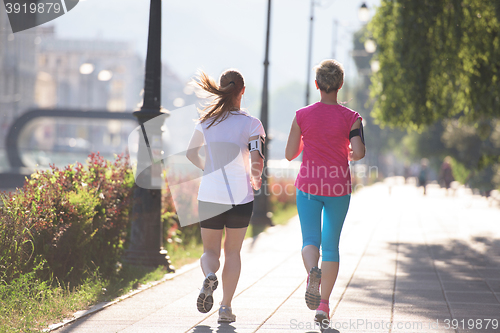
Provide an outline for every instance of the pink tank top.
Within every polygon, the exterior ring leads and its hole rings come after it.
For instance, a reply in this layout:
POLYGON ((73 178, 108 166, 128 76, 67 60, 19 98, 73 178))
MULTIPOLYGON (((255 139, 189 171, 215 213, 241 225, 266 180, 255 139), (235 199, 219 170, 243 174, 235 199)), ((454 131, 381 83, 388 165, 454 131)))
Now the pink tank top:
POLYGON ((351 193, 351 177, 348 159, 349 134, 352 126, 357 119, 362 117, 356 112, 341 105, 330 105, 318 102, 296 111, 296 120, 301 130, 303 143, 303 152, 302 163, 295 184, 296 188, 302 191, 313 195, 330 196, 343 196, 351 193))

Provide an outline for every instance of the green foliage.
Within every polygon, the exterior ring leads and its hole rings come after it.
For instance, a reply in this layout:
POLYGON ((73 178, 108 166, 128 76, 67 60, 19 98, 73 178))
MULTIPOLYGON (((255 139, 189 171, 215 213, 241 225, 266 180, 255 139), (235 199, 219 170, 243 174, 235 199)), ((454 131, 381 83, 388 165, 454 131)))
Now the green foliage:
MULTIPOLYGON (((34 246, 28 225, 23 220, 18 221, 10 215, 6 215, 1 217, 0 230, 0 281, 9 281, 14 275, 20 271, 26 271, 26 267, 31 258, 34 251, 34 246)), ((2 197, 4 204, 6 199, 2 197)))
POLYGON ((465 184, 469 178, 470 172, 463 164, 452 158, 451 160, 451 164, 453 176, 455 180, 462 184, 465 184))
POLYGON ((440 1, 424 0, 420 1, 406 0, 383 0, 369 26, 370 31, 378 45, 378 59, 380 63, 380 69, 372 78, 371 96, 375 101, 372 115, 383 125, 397 126, 402 128, 419 129, 445 118, 458 117, 467 122, 472 122, 482 119, 500 116, 500 62, 500 2, 493 0, 444 0, 440 1))
POLYGON ((426 156, 438 164, 446 155, 453 156, 456 179, 486 192, 500 185, 497 174, 500 152, 500 123, 497 119, 500 115, 500 40, 500 2, 493 0, 447 0, 439 1, 383 0, 364 36, 372 36, 378 44, 377 56, 381 69, 372 76, 371 95, 374 104, 372 115, 381 126, 395 126, 410 132, 403 140, 403 154, 414 161, 426 156))
POLYGON ((495 120, 478 122, 474 125, 462 124, 455 120, 445 121, 441 139, 447 148, 451 150, 452 155, 466 167, 471 170, 480 170, 495 163, 500 163, 500 144, 496 138, 500 136, 500 121, 495 120))
POLYGON ((41 279, 47 281, 55 278, 61 281, 78 284, 98 268, 100 272, 106 275, 112 274, 116 263, 122 254, 128 222, 130 207, 131 190, 134 180, 126 158, 120 157, 113 163, 105 160, 98 154, 91 154, 86 168, 81 164, 67 166, 63 171, 53 166, 47 171, 37 171, 18 192, 8 194, 4 198, 4 206, 0 210, 0 256, 3 266, 1 279, 7 283, 24 273, 30 272, 38 262, 43 261, 47 263, 37 273, 41 279))

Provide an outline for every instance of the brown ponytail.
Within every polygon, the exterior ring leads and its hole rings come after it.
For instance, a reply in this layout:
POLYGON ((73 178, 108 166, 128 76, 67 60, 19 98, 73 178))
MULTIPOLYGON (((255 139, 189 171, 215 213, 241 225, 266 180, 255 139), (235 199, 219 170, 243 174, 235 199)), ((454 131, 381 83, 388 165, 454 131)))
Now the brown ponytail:
POLYGON ((219 86, 215 81, 204 72, 200 71, 195 83, 205 91, 215 96, 215 99, 201 111, 200 122, 210 121, 208 128, 215 124, 215 125, 226 119, 231 111, 235 111, 235 101, 244 86, 244 79, 240 72, 236 70, 227 70, 219 77, 219 86))

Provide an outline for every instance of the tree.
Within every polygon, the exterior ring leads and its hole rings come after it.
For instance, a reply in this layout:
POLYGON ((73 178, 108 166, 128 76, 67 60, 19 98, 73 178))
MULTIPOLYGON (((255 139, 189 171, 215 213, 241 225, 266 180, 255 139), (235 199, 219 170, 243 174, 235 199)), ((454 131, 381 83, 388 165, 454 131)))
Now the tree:
POLYGON ((442 119, 452 118, 459 119, 461 123, 473 123, 500 116, 500 0, 383 0, 368 28, 378 45, 378 58, 381 69, 372 77, 371 96, 375 100, 372 114, 380 124, 410 129, 422 129, 442 119))

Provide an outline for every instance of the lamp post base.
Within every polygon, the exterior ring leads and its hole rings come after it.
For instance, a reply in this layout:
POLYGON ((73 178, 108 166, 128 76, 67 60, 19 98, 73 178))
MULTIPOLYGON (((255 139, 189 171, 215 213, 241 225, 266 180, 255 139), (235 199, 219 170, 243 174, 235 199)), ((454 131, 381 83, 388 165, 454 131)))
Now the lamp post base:
POLYGON ((170 274, 171 273, 175 272, 175 269, 170 262, 170 258, 167 254, 167 250, 153 251, 127 250, 124 255, 123 260, 127 263, 131 265, 138 266, 146 266, 150 267, 165 266, 170 274))

